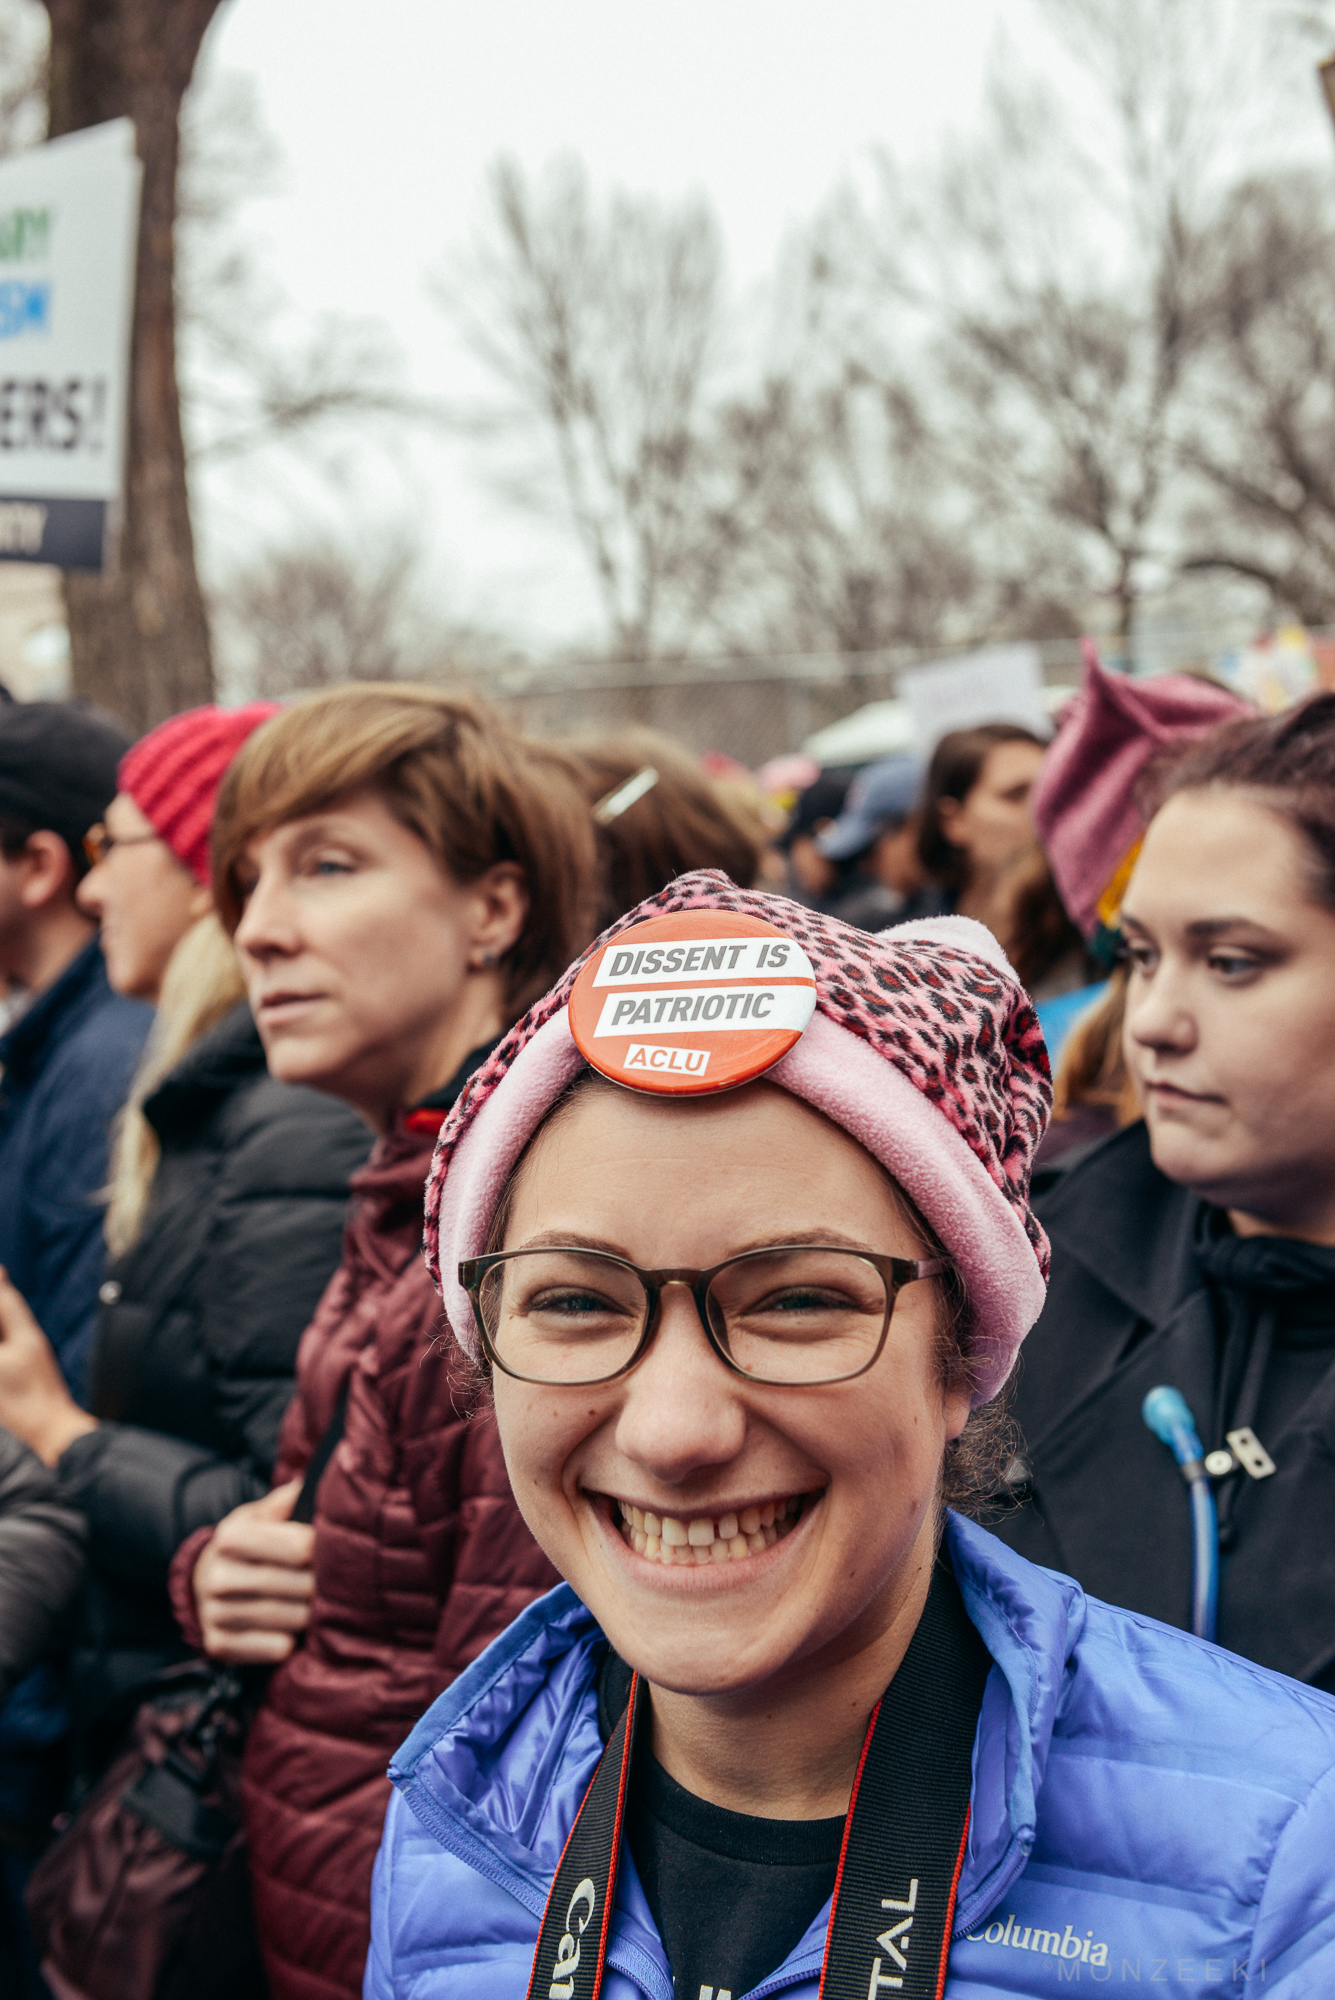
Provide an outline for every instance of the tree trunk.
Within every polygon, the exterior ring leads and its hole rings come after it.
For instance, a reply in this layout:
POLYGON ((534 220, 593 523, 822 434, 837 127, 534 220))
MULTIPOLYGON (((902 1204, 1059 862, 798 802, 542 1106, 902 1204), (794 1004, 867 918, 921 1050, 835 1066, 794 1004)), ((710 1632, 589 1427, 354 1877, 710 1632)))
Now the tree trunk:
POLYGON ((1118 550, 1118 577, 1114 587, 1117 604, 1117 618, 1116 635, 1122 649, 1125 671, 1133 674, 1138 670, 1134 650, 1136 631, 1137 596, 1134 578, 1134 554, 1125 550, 1118 550))
POLYGON ((213 699, 213 679, 207 619, 195 565, 175 362, 174 245, 180 109, 203 36, 221 0, 45 0, 51 23, 49 134, 53 138, 122 115, 133 119, 144 173, 133 312, 125 504, 116 566, 102 577, 68 573, 65 580, 74 689, 139 732, 184 707, 213 699))

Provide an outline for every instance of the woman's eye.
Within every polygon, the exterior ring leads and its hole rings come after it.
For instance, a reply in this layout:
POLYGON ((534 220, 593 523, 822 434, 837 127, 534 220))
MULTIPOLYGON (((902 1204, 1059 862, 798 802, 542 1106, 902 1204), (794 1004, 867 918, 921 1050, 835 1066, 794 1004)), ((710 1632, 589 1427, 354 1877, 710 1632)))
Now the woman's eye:
POLYGON ((1217 953, 1210 956, 1209 963, 1211 969, 1225 979, 1238 981, 1259 970, 1259 962, 1254 958, 1244 955, 1232 953, 1217 953))
POLYGON ((353 872, 353 864, 345 858, 329 855, 321 855, 312 858, 308 865, 308 872, 318 877, 346 874, 353 872))
POLYGON ((554 1290, 540 1292, 524 1303, 522 1310, 527 1315, 542 1314, 572 1319, 621 1312, 624 1308, 598 1294, 578 1289, 554 1290))
POLYGON ((1124 941, 1123 956, 1135 971, 1144 975, 1153 970, 1157 955, 1150 946, 1124 941))
POLYGON ((843 1294, 830 1289, 803 1286, 772 1292, 744 1309, 749 1314, 775 1313, 789 1315, 826 1312, 847 1308, 852 1302, 843 1294))

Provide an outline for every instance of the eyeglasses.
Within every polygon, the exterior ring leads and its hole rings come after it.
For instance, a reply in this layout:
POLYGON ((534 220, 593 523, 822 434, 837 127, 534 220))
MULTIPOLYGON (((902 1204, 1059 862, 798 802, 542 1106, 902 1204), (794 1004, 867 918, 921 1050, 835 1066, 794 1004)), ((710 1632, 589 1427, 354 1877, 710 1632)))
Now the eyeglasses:
POLYGON ((156 833, 133 836, 115 836, 109 833, 105 825, 100 822, 92 826, 82 837, 82 845, 84 853, 91 866, 97 866, 104 862, 115 847, 146 843, 161 839, 156 833))
POLYGON ((747 1252, 709 1269, 644 1270, 613 1254, 563 1246, 505 1252, 464 1260, 458 1267, 486 1353, 495 1366, 515 1379, 546 1385, 586 1386, 611 1380, 631 1370, 645 1354, 660 1325, 662 1289, 673 1283, 689 1287, 709 1343, 727 1367, 748 1379, 774 1385, 812 1386, 851 1379, 870 1369, 884 1345, 896 1299, 905 1285, 954 1271, 945 1258, 915 1260, 799 1243, 747 1252))

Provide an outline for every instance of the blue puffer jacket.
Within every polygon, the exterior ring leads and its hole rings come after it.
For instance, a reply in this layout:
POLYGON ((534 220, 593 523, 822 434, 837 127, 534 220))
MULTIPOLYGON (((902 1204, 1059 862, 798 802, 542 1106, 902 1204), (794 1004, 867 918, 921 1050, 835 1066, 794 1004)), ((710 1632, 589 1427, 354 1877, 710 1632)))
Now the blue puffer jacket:
MULTIPOLYGON (((1326 2000, 1335 1995, 1335 1700, 1149 1620, 1087 1599, 1074 1582, 1026 1562, 976 1526, 950 1516, 947 1545, 969 1614, 993 1654, 973 1759, 972 1819, 948 1970, 947 2000, 1163 1984, 1177 1996, 1326 2000)), ((558 1857, 600 1751, 596 1707, 599 1629, 564 1585, 528 1609, 431 1708, 390 1767, 395 1786, 376 1872, 366 2000, 523 2000, 541 1915, 558 1857)), ((604 2000, 673 2000, 668 1964, 628 1850, 622 1853, 604 2000)), ((816 2000, 828 1905, 783 1965, 753 1992, 816 2000)))

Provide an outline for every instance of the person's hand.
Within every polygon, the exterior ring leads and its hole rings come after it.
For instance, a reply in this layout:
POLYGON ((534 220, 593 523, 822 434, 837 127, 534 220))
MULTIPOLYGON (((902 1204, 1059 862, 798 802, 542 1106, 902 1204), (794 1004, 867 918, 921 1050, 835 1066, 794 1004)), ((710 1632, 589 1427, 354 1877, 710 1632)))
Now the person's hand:
POLYGON ((49 1466, 54 1466, 67 1446, 77 1437, 97 1427, 96 1419, 80 1408, 70 1394, 50 1344, 25 1301, 0 1266, 0 1423, 27 1444, 49 1466))
POLYGON ((213 1658, 233 1664, 273 1664, 285 1660, 294 1650, 297 1635, 308 1625, 314 1589, 314 1527, 288 1519, 302 1485, 294 1479, 258 1500, 239 1506, 222 1520, 194 1566, 192 1586, 206 1654, 213 1658))

